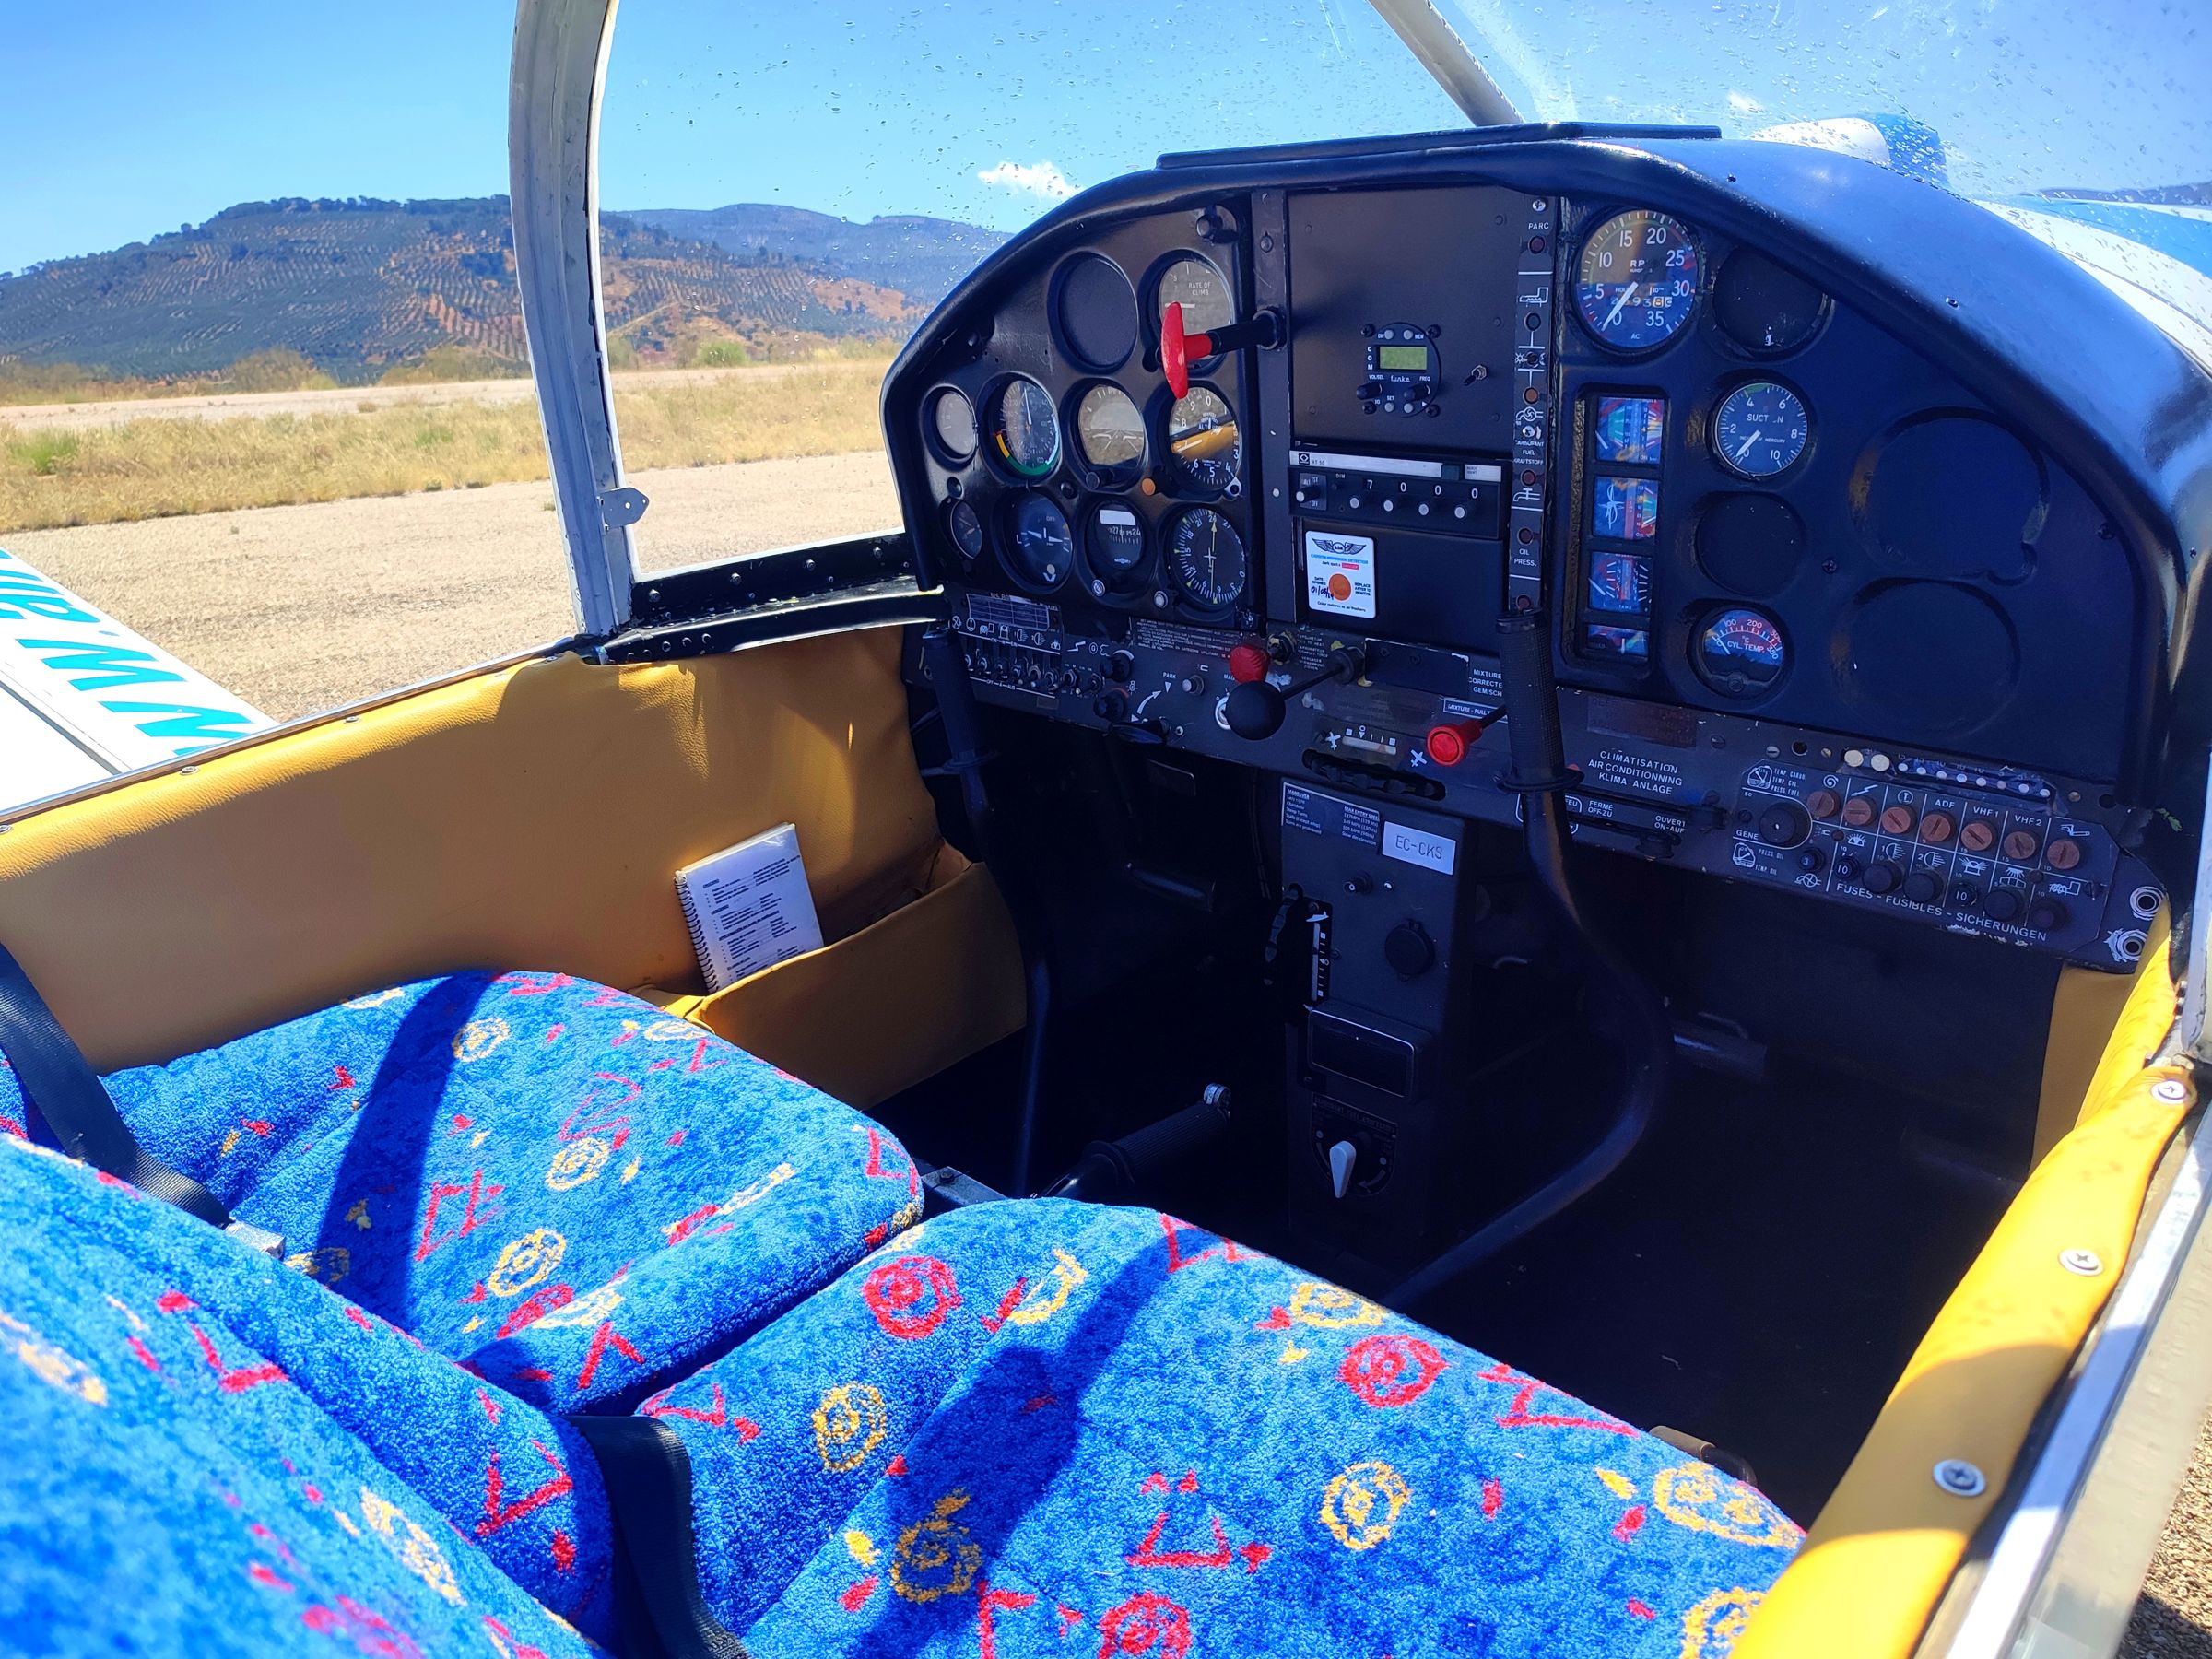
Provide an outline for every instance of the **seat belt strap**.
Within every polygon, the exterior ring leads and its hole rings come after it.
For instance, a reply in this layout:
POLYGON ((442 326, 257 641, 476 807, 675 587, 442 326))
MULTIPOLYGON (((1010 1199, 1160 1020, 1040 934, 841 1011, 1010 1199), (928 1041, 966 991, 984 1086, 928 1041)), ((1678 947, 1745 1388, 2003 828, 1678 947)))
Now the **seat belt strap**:
POLYGON ((276 1234, 235 1219, 211 1191, 146 1150, 127 1124, 102 1081, 12 954, 0 946, 0 1049, 14 1070, 27 1103, 41 1117, 65 1152, 144 1193, 225 1230, 255 1250, 281 1258, 284 1243, 276 1234))
POLYGON ((618 1597, 625 1652, 682 1659, 742 1659, 747 1651, 741 1639, 721 1623, 707 1606, 700 1583, 693 1516, 691 1464, 682 1440, 665 1425, 648 1418, 571 1414, 564 1420, 582 1436, 594 1454, 614 1516, 618 1542, 618 1586, 631 1593, 618 1597))

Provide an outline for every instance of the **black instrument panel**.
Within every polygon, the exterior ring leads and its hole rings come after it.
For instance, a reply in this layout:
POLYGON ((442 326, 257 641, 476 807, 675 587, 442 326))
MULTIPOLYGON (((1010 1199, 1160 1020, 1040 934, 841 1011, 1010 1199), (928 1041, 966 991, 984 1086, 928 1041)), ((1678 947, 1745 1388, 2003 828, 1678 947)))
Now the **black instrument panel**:
MULTIPOLYGON (((1805 276, 1744 243, 1675 219, 1670 235, 1694 243, 1697 277, 1665 343, 1624 351, 1590 325, 1583 304, 1560 335, 1561 477, 1553 567, 1566 678, 1686 706, 1734 711, 2111 780, 2124 742, 2131 686, 2144 671, 2143 626, 2154 615, 2127 551, 2088 491, 2001 412, 1805 276)), ((1571 248, 1608 241, 1624 210, 1603 203, 1570 206, 1571 248)))
POLYGON ((1612 160, 1537 142, 1505 167, 1300 151, 1279 166, 1224 164, 1179 194, 1173 174, 1129 182, 1130 208, 1069 211, 994 257, 915 341, 887 387, 886 411, 911 523, 977 646, 971 664, 988 700, 1371 793, 1408 794, 1473 817, 1511 818, 1497 783, 1503 733, 1431 743, 1497 707, 1492 634, 1501 611, 1541 605, 1569 698, 1612 712, 1584 747, 1576 833, 1592 841, 2124 968, 2141 947, 2147 873, 2128 853, 2145 817, 2124 788, 2145 748, 2168 620, 2159 561, 2066 465, 2030 399, 1996 399, 1957 355, 1908 342, 1865 294, 1782 235, 1746 234, 1742 205, 1606 179, 1612 160), (1341 638, 1379 664, 1359 685, 1308 692, 1280 739, 1251 744, 1230 734, 1218 705, 1236 674, 1288 682, 1341 638), (1161 312, 1172 292, 1192 335, 1273 315, 1278 335, 1193 362, 1188 403, 1174 397, 1160 357, 1161 312), (990 404, 1015 377, 1043 389, 1057 413, 1059 444, 994 442, 990 404), (1686 730, 1729 755, 1691 768, 1666 752, 1686 730), (947 388, 984 411, 971 448, 966 421, 936 419, 947 388), (1786 774, 1797 810, 1760 798, 1786 774), (1011 463, 1052 456, 1035 479, 1011 463))
POLYGON ((1224 216, 1149 216, 1103 230, 1079 250, 1019 273, 999 304, 963 319, 919 397, 921 484, 930 504, 925 539, 945 575, 959 584, 1110 611, 1230 627, 1253 627, 1253 530, 1248 496, 1253 461, 1244 429, 1249 363, 1229 356, 1195 361, 1182 396, 1170 387, 1160 361, 1160 314, 1169 303, 1179 304, 1193 333, 1232 323, 1249 312, 1249 268, 1242 229, 1224 216))

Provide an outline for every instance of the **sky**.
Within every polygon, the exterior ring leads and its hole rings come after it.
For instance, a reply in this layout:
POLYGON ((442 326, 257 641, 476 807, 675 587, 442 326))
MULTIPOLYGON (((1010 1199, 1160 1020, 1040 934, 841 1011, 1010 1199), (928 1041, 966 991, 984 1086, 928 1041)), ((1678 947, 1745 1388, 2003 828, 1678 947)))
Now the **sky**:
MULTIPOLYGON (((917 211, 1015 229, 1075 188, 1147 165, 1160 150, 1456 126, 1462 119, 1362 0, 623 0, 604 117, 603 200, 613 208, 773 201, 854 217, 917 211)), ((1 0, 0 76, 19 144, 0 194, 0 271, 144 239, 244 200, 293 195, 458 196, 502 193, 511 9, 498 0, 107 0, 74 6, 1 0)), ((1700 119, 1741 132, 1803 116, 1904 110, 1940 128, 1960 188, 1992 194, 2047 184, 2110 186, 2212 179, 2212 26, 2195 0, 1444 0, 1524 111, 1552 119, 1700 119)))

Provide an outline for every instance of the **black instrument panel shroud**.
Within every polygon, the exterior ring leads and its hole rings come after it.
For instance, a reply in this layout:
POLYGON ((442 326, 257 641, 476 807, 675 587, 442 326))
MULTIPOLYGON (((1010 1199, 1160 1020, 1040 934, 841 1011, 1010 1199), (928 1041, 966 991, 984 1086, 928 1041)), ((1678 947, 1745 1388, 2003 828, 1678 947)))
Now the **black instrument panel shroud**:
MULTIPOLYGON (((1557 253, 1566 285, 1583 227, 1624 206, 1663 208, 1700 234, 1702 288, 1693 326, 1648 358, 1608 355, 1562 304, 1555 310, 1553 471, 1546 567, 1562 680, 1586 688, 2041 769, 2109 786, 2105 798, 2195 821, 2202 758, 2159 779, 2179 608, 2212 505, 2204 450, 2173 435, 2212 430, 2212 386, 2164 336, 2071 264, 1976 206, 1860 163, 1780 145, 1724 142, 1700 133, 1533 128, 1177 158, 1073 199, 984 262, 915 336, 885 384, 886 431, 924 578, 973 587, 934 515, 957 473, 918 441, 924 398, 935 386, 1030 372, 1063 397, 1097 375, 1058 344, 1050 284, 1081 253, 1103 253, 1132 278, 1139 340, 1117 377, 1149 408, 1158 371, 1148 275, 1176 251, 1200 251, 1229 276, 1241 313, 1294 297, 1307 249, 1270 246, 1266 225, 1296 220, 1300 197, 1361 202, 1351 219, 1402 193, 1430 206, 1362 255, 1382 297, 1395 270, 1433 285, 1437 191, 1494 187, 1556 194, 1568 212, 1557 253), (1667 400, 1648 661, 1606 660, 1582 648, 1591 398, 1600 393, 1653 392, 1667 400), (1711 414, 1725 393, 1750 380, 1775 380, 1802 397, 1814 425, 1804 456, 1771 480, 1740 478, 1711 453, 1711 414), (1720 692, 1691 665, 1697 627, 1724 605, 1770 615, 1791 646, 1790 671, 1749 697, 1720 692), (1729 288, 1727 315, 1780 294, 1780 345, 1731 341, 1713 289, 1755 259, 1759 268, 1729 288)), ((1223 390, 1243 427, 1245 490, 1229 510, 1255 567, 1245 605, 1208 616, 1178 604, 1171 619, 1222 628, 1222 650, 1248 630, 1288 624, 1290 523, 1274 499, 1311 395, 1289 351, 1250 351, 1196 375, 1223 390)), ((2212 699, 2197 693, 2178 705, 2197 743, 2212 733, 2212 699)), ((1157 561, 1171 502, 1143 499, 1157 561)), ((1073 477, 1070 518, 1080 529, 1086 482, 1073 477)), ((2186 888, 2186 862, 2174 857, 2159 873, 2186 888)))

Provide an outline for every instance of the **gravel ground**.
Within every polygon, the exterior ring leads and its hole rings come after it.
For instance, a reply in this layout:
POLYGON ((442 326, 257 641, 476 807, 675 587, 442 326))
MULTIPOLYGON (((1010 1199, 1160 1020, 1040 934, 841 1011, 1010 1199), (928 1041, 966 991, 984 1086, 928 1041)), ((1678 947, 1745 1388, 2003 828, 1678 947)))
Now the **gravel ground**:
POLYGON ((2120 1651, 2123 1659, 2212 1659, 2212 1431, 2201 1439, 2120 1651))
MULTIPOLYGON (((5 547, 280 721, 340 705, 564 636, 574 629, 567 567, 548 485, 540 482, 7 535, 5 547)), ((653 503, 635 532, 641 559, 651 570, 882 529, 898 522, 896 499, 885 457, 868 453, 644 472, 631 477, 653 503)))
MULTIPOLYGON (((8 548, 280 720, 314 712, 562 636, 572 629, 567 571, 547 485, 537 483, 12 535, 8 548)), ((883 455, 870 453, 641 473, 633 479, 653 503, 637 531, 641 557, 651 570, 879 529, 897 522, 896 499, 883 455)), ((2212 1435, 2201 1442, 2122 1650, 2124 1659, 2212 1659, 2212 1435)))

